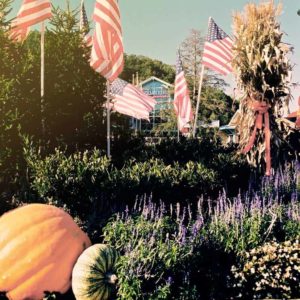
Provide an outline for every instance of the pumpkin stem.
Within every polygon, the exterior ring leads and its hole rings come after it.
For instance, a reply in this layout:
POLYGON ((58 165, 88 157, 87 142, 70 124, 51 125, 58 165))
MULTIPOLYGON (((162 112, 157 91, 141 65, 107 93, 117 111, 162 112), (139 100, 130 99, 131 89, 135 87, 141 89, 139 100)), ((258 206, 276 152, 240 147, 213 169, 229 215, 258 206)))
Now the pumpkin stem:
POLYGON ((117 283, 118 279, 116 275, 114 274, 110 274, 108 275, 107 276, 107 282, 110 284, 115 285, 117 283))

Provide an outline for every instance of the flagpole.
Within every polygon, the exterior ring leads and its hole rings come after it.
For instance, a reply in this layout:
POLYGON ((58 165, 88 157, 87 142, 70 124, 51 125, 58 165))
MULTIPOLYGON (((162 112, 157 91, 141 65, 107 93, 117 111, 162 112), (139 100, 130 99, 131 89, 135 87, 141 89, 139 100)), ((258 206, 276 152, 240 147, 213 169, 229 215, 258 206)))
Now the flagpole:
POLYGON ((107 154, 108 158, 111 158, 111 139, 110 116, 111 112, 110 107, 110 83, 108 79, 106 83, 107 95, 107 154))
POLYGON ((195 118, 193 130, 193 138, 195 138, 197 126, 198 116, 199 107, 201 94, 202 91, 203 81, 205 67, 202 63, 201 75, 200 76, 198 92, 197 99, 196 109, 195 114, 195 118))
POLYGON ((42 22, 41 27, 41 118, 42 134, 44 138, 45 136, 45 105, 44 101, 45 87, 45 22, 42 22))
MULTIPOLYGON (((205 67, 202 63, 202 65, 200 77, 198 90, 197 101, 195 115, 195 119, 193 129, 193 138, 195 138, 196 134, 197 125, 198 117, 199 107, 201 95, 203 83, 203 80, 205 67)), ((211 20, 211 17, 209 17, 208 22, 208 28, 211 20)))
POLYGON ((177 120, 177 140, 179 143, 180 139, 180 135, 179 122, 178 117, 177 120))

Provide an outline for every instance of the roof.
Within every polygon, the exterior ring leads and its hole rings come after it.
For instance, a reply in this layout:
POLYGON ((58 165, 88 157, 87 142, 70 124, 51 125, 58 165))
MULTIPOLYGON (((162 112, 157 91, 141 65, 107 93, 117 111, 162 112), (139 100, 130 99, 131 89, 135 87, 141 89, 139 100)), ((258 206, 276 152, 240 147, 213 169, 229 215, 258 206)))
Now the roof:
POLYGON ((145 84, 151 81, 157 81, 161 83, 167 88, 170 88, 175 86, 171 84, 158 78, 154 76, 152 76, 142 82, 140 83, 139 84, 140 88, 141 87, 145 84))
POLYGON ((240 110, 238 109, 233 116, 230 121, 228 125, 228 126, 232 126, 236 127, 240 121, 241 115, 240 110))
POLYGON ((219 129, 219 130, 224 132, 225 133, 229 135, 231 135, 235 134, 235 130, 236 126, 224 125, 226 126, 221 126, 219 129))

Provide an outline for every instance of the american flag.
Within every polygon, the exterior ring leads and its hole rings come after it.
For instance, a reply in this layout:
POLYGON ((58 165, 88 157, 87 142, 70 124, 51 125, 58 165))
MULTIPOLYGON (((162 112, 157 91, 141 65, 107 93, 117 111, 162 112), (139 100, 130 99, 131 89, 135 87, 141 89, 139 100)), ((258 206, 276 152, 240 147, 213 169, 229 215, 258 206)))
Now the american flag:
POLYGON ((180 52, 178 50, 176 65, 175 91, 174 100, 174 107, 178 120, 178 127, 180 131, 185 131, 185 127, 193 118, 193 114, 190 97, 189 96, 189 92, 183 68, 180 52))
POLYGON ((27 37, 30 32, 30 27, 26 27, 28 28, 16 29, 12 29, 9 34, 9 38, 14 41, 21 42, 23 42, 27 37))
POLYGON ((99 73, 111 82, 116 79, 123 69, 124 61, 123 53, 122 32, 119 8, 118 5, 117 0, 96 0, 94 14, 93 18, 95 22, 95 28, 93 40, 91 59, 91 66, 99 73))
POLYGON ((112 98, 112 102, 111 109, 120 113, 133 117, 137 119, 145 119, 149 121, 149 114, 154 108, 157 103, 155 99, 147 95, 141 90, 133 85, 121 79, 117 78, 112 82, 111 86, 110 91, 112 98))
POLYGON ((22 6, 21 7, 17 15, 17 18, 14 20, 13 25, 12 32, 18 32, 22 33, 27 32, 30 26, 34 25, 52 17, 51 8, 51 4, 49 0, 23 0, 22 6))
POLYGON ((231 61, 233 57, 232 54, 232 48, 233 42, 231 38, 216 24, 212 18, 209 19, 208 33, 204 48, 202 61, 203 65, 221 74, 226 75, 232 72, 231 61))
POLYGON ((89 25, 89 24, 85 8, 84 3, 84 1, 82 0, 81 4, 80 19, 80 31, 82 32, 83 36, 84 43, 88 46, 92 46, 92 37, 89 33, 90 30, 89 25))

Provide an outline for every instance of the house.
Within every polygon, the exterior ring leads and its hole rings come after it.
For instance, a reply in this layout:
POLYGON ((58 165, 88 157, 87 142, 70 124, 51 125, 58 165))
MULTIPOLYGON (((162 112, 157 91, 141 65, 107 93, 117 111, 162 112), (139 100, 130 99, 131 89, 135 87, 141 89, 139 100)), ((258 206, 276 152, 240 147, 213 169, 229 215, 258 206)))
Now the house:
POLYGON ((154 110, 150 114, 150 122, 144 121, 144 120, 136 122, 139 129, 146 133, 150 133, 157 124, 161 123, 160 114, 161 110, 169 108, 173 106, 174 99, 172 93, 174 89, 174 85, 173 85, 154 76, 153 76, 139 83, 139 87, 148 95, 156 99, 157 103, 154 110))
POLYGON ((237 129, 237 125, 239 124, 241 116, 240 111, 241 110, 237 110, 231 119, 228 125, 221 126, 219 130, 221 131, 221 135, 223 135, 223 139, 226 144, 231 143, 238 143, 237 129))
MULTIPOLYGON (((223 136, 223 140, 225 144, 232 143, 238 143, 237 127, 240 122, 241 114, 240 115, 240 110, 237 110, 230 121, 228 125, 222 126, 220 127, 221 135, 223 136)), ((287 117, 281 119, 286 125, 291 127, 292 128, 300 129, 300 112, 299 110, 289 114, 287 117)), ((299 101, 300 103, 300 98, 299 101)))

